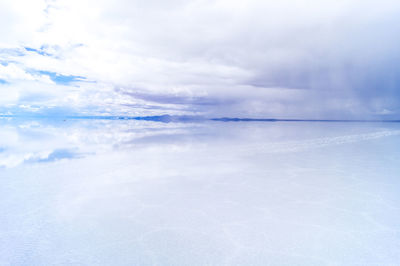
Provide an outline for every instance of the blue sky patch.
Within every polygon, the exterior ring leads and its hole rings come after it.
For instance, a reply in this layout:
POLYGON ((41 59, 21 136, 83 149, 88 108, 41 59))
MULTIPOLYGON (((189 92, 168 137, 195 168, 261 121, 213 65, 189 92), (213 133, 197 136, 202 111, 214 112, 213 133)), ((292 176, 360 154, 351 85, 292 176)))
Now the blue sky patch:
POLYGON ((36 49, 28 47, 24 47, 26 51, 30 52, 34 52, 40 55, 46 56, 50 56, 52 55, 46 52, 41 49, 36 49))
POLYGON ((76 153, 72 151, 65 149, 60 149, 53 151, 47 158, 38 160, 38 162, 50 162, 59 160, 64 159, 71 159, 79 157, 80 156, 76 153))
POLYGON ((47 158, 32 158, 25 161, 27 163, 40 163, 53 162, 64 159, 69 159, 80 158, 83 156, 82 155, 77 153, 74 151, 67 149, 57 149, 50 153, 47 158))
POLYGON ((64 75, 56 73, 57 72, 43 71, 39 71, 40 74, 49 76, 51 80, 58 84, 63 85, 68 85, 71 83, 84 80, 87 78, 80 76, 68 75, 64 75))

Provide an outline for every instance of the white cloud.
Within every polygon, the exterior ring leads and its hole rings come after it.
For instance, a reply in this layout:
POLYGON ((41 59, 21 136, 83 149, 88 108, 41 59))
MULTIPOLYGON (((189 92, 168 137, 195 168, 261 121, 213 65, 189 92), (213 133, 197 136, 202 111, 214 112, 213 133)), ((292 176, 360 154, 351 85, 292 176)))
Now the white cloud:
MULTIPOLYGON (((21 49, 26 46, 39 51, 23 51, 24 56, 7 57, 23 66, 11 75, 23 75, 29 69, 50 71, 65 75, 83 76, 100 87, 101 97, 112 100, 114 112, 122 111, 122 102, 146 104, 137 99, 123 99, 127 94, 120 95, 115 90, 184 97, 192 99, 186 105, 192 105, 197 97, 206 97, 225 104, 196 108, 211 114, 305 116, 317 113, 324 115, 328 113, 351 114, 364 113, 369 107, 369 92, 377 89, 368 87, 371 82, 367 79, 372 73, 377 76, 377 83, 388 75, 387 68, 397 50, 398 21, 397 16, 400 12, 400 3, 392 0, 377 1, 363 1, 359 0, 343 1, 286 0, 282 1, 213 1, 209 0, 177 1, 104 1, 85 0, 25 1, 2 3, 3 14, 0 41, 3 47, 21 49)), ((101 100, 90 102, 98 94, 93 84, 79 83, 79 89, 61 88, 67 95, 65 99, 80 99, 81 103, 101 105, 101 100)), ((382 104, 387 105, 384 99, 393 95, 393 84, 396 80, 381 83, 382 104)), ((396 102, 378 109, 391 109, 400 103, 396 102)), ((162 104, 153 102, 147 104, 162 104)))
POLYGON ((49 76, 37 74, 33 74, 29 73, 23 69, 24 68, 14 63, 10 63, 4 66, 0 64, 0 79, 11 81, 25 80, 32 81, 39 81, 45 83, 53 83, 49 77, 49 76))

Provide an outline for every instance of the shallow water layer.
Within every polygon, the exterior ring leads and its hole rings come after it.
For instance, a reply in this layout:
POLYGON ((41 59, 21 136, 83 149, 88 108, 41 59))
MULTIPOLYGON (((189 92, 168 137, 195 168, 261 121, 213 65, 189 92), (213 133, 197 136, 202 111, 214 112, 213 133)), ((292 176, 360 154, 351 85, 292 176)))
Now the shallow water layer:
POLYGON ((395 123, 241 122, 165 123, 147 121, 41 120, 1 119, 0 124, 0 265, 400 265, 400 125, 395 123))

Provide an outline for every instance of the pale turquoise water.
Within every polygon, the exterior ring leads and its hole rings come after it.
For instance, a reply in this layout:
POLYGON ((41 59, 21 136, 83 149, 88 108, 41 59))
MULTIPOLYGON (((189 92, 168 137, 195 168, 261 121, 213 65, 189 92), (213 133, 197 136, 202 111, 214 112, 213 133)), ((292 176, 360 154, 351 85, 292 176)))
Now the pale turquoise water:
POLYGON ((62 120, 13 120, 1 119, 0 127, 0 265, 400 265, 400 125, 392 123, 259 123, 247 122, 164 123, 136 121, 62 120))

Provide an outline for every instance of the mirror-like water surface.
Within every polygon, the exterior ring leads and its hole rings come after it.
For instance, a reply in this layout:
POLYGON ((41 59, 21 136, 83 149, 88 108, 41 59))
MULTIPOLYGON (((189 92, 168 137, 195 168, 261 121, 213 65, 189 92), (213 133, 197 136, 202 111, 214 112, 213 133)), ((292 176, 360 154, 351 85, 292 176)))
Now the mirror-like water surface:
POLYGON ((400 125, 393 123, 313 123, 281 122, 277 123, 245 122, 164 123, 144 121, 72 120, 39 120, 1 119, 0 124, 0 259, 2 265, 396 265, 400 264, 400 125))

